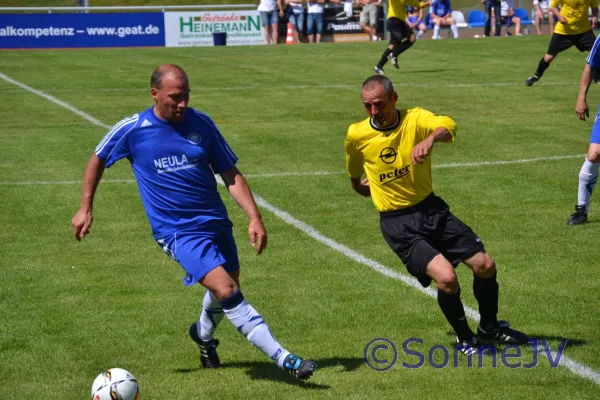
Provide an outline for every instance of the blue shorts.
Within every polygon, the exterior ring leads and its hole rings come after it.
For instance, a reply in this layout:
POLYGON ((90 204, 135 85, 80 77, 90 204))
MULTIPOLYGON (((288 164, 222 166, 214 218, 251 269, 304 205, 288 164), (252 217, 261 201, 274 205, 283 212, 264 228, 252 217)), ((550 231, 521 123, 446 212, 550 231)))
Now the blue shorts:
POLYGON ((592 131, 590 139, 590 143, 599 144, 600 144, 600 104, 598 113, 595 118, 595 121, 592 128, 592 131))
POLYGON ((261 25, 263 26, 274 25, 278 24, 278 16, 279 18, 278 10, 274 10, 272 11, 260 11, 261 25))
POLYGON ((288 15, 288 19, 291 24, 298 30, 298 32, 302 33, 304 29, 304 13, 300 13, 296 14, 292 12, 291 11, 288 15))
POLYGON ((229 273, 240 270, 239 261, 235 242, 232 231, 232 226, 220 223, 212 225, 210 231, 206 229, 194 231, 177 232, 158 239, 157 242, 164 252, 180 264, 187 273, 183 279, 184 285, 189 286, 194 285, 213 269, 221 265, 229 273))
POLYGON ((317 33, 318 34, 323 34, 323 13, 308 13, 307 22, 307 34, 310 35, 317 33))

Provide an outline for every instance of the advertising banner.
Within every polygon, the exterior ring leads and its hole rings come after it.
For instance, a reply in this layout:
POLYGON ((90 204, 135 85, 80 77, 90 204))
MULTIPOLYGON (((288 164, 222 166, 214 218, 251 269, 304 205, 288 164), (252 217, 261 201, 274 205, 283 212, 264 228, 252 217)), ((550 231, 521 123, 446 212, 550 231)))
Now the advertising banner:
POLYGON ((0 14, 0 48, 63 48, 86 47, 129 47, 164 46, 165 42, 164 23, 163 13, 116 13, 44 14, 0 14))
POLYGON ((261 27, 260 15, 258 11, 246 11, 217 11, 195 12, 164 12, 165 36, 165 43, 167 47, 193 46, 213 46, 213 33, 226 33, 226 45, 256 45, 265 44, 261 27))

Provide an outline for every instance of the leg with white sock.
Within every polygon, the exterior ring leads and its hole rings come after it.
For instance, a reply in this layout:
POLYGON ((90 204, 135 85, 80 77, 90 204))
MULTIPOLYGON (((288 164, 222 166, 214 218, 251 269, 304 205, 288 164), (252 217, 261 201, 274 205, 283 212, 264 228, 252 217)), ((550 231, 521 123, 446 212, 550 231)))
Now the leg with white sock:
POLYGON ((200 339, 204 341, 210 341, 214 339, 213 334, 220 323, 224 315, 224 312, 218 298, 209 290, 207 290, 203 299, 202 309, 197 326, 197 332, 200 339))
MULTIPOLYGON (((222 267, 218 267, 211 271, 202 279, 201 283, 212 291, 217 299, 224 314, 240 333, 244 335, 248 341, 276 363, 281 368, 285 370, 293 376, 300 379, 308 379, 317 367, 316 363, 310 360, 305 360, 292 354, 287 350, 275 339, 263 318, 245 299, 238 285, 238 279, 234 280, 222 267)), ((215 326, 219 323, 208 326, 207 334, 211 326, 215 326)), ((205 334, 201 327, 200 333, 205 334)))
POLYGON ((600 141, 600 123, 596 122, 592 129, 591 142, 589 147, 587 156, 582 166, 579 174, 578 195, 578 202, 575 208, 575 212, 572 214, 567 222, 568 225, 578 225, 586 223, 589 210, 590 202, 593 190, 598 180, 598 173, 600 166, 600 143, 595 143, 600 141))
POLYGON ((435 39, 439 39, 440 25, 435 25, 434 27, 433 34, 432 38, 435 39))
POLYGON ((459 38, 459 34, 457 25, 456 24, 452 24, 451 27, 450 27, 453 34, 454 39, 458 39, 459 38))

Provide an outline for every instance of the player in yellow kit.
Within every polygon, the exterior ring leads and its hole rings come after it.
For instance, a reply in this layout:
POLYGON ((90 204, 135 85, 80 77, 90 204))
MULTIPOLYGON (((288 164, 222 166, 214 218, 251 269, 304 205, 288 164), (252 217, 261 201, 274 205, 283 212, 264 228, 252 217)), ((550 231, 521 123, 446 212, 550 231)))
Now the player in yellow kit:
POLYGON ((422 108, 396 109, 397 95, 390 80, 384 76, 374 75, 363 83, 361 97, 369 118, 349 126, 345 142, 346 166, 353 190, 366 197, 371 196, 376 209, 380 212, 380 227, 385 240, 406 266, 409 272, 426 288, 433 279, 438 287, 438 304, 456 334, 460 350, 469 355, 476 353, 481 343, 492 344, 498 343, 518 345, 528 343, 527 335, 510 328, 508 322, 497 320, 499 292, 495 262, 485 250, 483 243, 469 227, 451 213, 447 204, 432 192, 431 153, 435 143, 453 142, 456 132, 456 124, 450 117, 436 115, 422 108), (469 326, 460 297, 460 288, 454 268, 462 261, 474 272, 473 290, 479 305, 481 320, 475 337, 469 326))
MULTIPOLYGON (((559 53, 568 49, 575 45, 580 52, 592 50, 595 40, 595 36, 592 29, 596 27, 597 20, 599 0, 552 0, 550 5, 552 13, 558 21, 555 26, 547 52, 542 58, 534 75, 528 78, 525 82, 526 86, 531 86, 541 78, 544 72, 559 53), (588 17, 588 10, 591 6, 592 18, 591 27, 588 17), (561 7, 560 11, 557 7, 561 7)), ((598 74, 595 79, 598 81, 598 74)))
POLYGON ((416 37, 413 31, 405 22, 408 7, 421 8, 431 5, 431 1, 423 2, 416 0, 388 0, 388 5, 386 27, 390 35, 389 44, 378 63, 374 68, 374 72, 380 75, 384 75, 383 67, 388 60, 396 68, 398 68, 397 56, 409 48, 416 41, 416 37))

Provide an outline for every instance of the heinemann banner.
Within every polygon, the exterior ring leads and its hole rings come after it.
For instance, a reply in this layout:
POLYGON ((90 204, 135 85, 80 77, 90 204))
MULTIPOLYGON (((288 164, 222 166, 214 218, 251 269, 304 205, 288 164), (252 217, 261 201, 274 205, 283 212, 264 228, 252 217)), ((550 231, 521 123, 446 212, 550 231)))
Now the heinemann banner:
POLYGON ((164 19, 162 13, 116 13, 94 14, 0 14, 0 48, 62 48, 85 47, 123 47, 146 46, 164 46, 164 19))
POLYGON ((256 45, 265 44, 261 28, 260 16, 258 11, 210 11, 206 12, 164 12, 165 36, 165 43, 167 47, 195 46, 213 46, 213 33, 227 32, 227 46, 234 45, 256 45))

